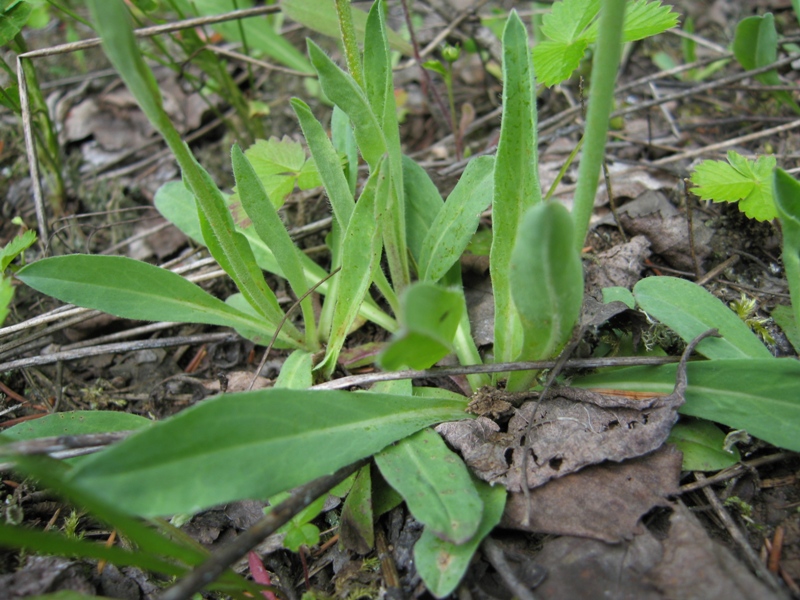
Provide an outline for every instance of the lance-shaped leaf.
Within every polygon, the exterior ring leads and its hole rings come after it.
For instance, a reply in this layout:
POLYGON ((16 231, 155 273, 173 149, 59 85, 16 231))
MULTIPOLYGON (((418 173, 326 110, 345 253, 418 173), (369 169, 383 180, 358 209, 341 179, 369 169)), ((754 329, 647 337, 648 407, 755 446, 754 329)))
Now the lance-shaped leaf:
POLYGON ((741 358, 747 357, 758 358, 768 358, 772 355, 759 339, 739 317, 719 300, 702 287, 686 280, 670 277, 649 277, 638 282, 634 288, 633 293, 640 307, 649 315, 672 329, 687 343, 708 329, 717 328, 722 338, 706 338, 696 347, 698 352, 711 359, 741 358))
POLYGON ((518 15, 513 10, 506 24, 503 35, 503 115, 494 172, 493 213, 493 238, 490 256, 490 268, 494 295, 495 315, 494 338, 496 360, 508 362, 515 359, 521 347, 521 329, 518 315, 511 298, 510 262, 520 224, 526 209, 542 201, 538 178, 536 125, 537 121, 535 87, 526 30, 518 15))
MULTIPOLYGON (((309 290, 300 256, 301 252, 294 244, 274 206, 250 163, 238 145, 234 145, 231 152, 233 169, 239 196, 243 207, 249 217, 258 236, 270 247, 293 291, 298 298, 304 296, 309 290)), ((318 348, 315 319, 311 297, 307 296, 300 302, 305 328, 305 345, 310 349, 318 348)))
POLYGON ((349 183, 343 171, 339 156, 319 121, 315 118, 307 104, 300 99, 292 98, 291 103, 300 125, 312 156, 317 166, 321 180, 332 206, 333 212, 341 227, 346 228, 348 224, 355 205, 349 183))
POLYGON ((333 373, 340 350, 366 296, 371 283, 374 269, 378 263, 380 255, 380 234, 375 226, 375 196, 387 192, 389 187, 388 164, 382 159, 376 169, 367 181, 345 232, 342 244, 342 269, 339 274, 339 280, 330 337, 325 358, 317 368, 322 369, 325 376, 329 377, 333 373))
MULTIPOLYGON (((685 404, 679 409, 680 413, 713 421, 737 429, 744 429, 752 435, 774 445, 794 451, 800 451, 800 362, 793 359, 757 358, 689 362, 687 369, 688 385, 685 396, 685 404)), ((575 386, 648 392, 670 393, 675 383, 675 364, 658 367, 631 367, 601 373, 573 380, 575 386)))
POLYGON ((404 156, 402 161, 403 171, 404 196, 407 239, 407 246, 414 261, 419 265, 421 260, 422 247, 430 227, 442 208, 443 200, 437 188, 426 171, 411 158, 404 156))
POLYGON ((401 299, 401 330, 395 335, 387 348, 380 357, 381 366, 387 370, 397 370, 403 368, 424 369, 428 368, 453 351, 453 340, 465 307, 462 292, 429 283, 419 282, 407 288, 401 299))
POLYGON ((459 456, 449 449, 440 436, 431 429, 425 429, 386 449, 374 458, 383 476, 389 484, 403 496, 412 514, 438 537, 456 543, 463 543, 473 537, 479 527, 483 511, 483 503, 466 466, 459 456))
POLYGON ((92 410, 74 411, 51 414, 47 416, 18 424, 4 431, 3 435, 8 438, 17 441, 56 436, 71 436, 75 435, 133 430, 152 425, 153 421, 138 415, 123 412, 92 410))
MULTIPOLYGON (((580 255, 574 247, 574 226, 570 215, 566 208, 556 202, 534 206, 525 215, 511 261, 511 291, 523 326, 523 348, 518 360, 539 360, 554 356, 568 340, 579 317, 583 295, 583 279, 580 255)), ((508 385, 514 389, 523 388, 530 382, 532 375, 522 372, 512 374, 508 385)))
POLYGON ((464 402, 379 394, 306 390, 269 389, 221 396, 201 403, 166 421, 161 422, 86 460, 72 474, 73 483, 112 503, 121 510, 145 516, 195 512, 210 506, 243 498, 264 498, 314 479, 376 452, 392 442, 439 421, 465 418, 464 402))
POLYGON ((423 242, 419 260, 419 278, 425 281, 439 281, 460 258, 477 228, 481 213, 491 204, 493 187, 493 173, 494 161, 493 157, 481 157, 470 162, 442 208, 431 225, 423 242))
POLYGON ((499 523, 504 511, 506 500, 506 489, 502 486, 491 486, 485 482, 473 479, 476 489, 484 504, 484 509, 478 529, 471 539, 462 544, 458 545, 439 538, 427 526, 414 547, 414 557, 417 568, 427 588, 438 598, 444 598, 454 591, 465 574, 480 543, 494 528, 499 523))
POLYGON ((354 127, 356 139, 363 158, 375 169, 378 161, 387 151, 386 143, 377 118, 371 109, 366 95, 350 75, 337 66, 310 38, 307 44, 311 61, 317 71, 322 88, 326 96, 350 117, 354 127))
POLYGON ((782 256, 789 286, 796 324, 800 324, 800 183, 790 175, 781 169, 776 169, 774 183, 775 201, 783 231, 783 252, 782 256))
MULTIPOLYGON (((18 278, 34 289, 68 303, 103 311, 119 317, 152 321, 169 321, 211 324, 267 332, 266 323, 231 307, 173 272, 125 257, 86 255, 71 255, 44 259, 28 265, 17 274, 18 278)), ((292 342, 285 336, 281 336, 284 342, 292 342)))

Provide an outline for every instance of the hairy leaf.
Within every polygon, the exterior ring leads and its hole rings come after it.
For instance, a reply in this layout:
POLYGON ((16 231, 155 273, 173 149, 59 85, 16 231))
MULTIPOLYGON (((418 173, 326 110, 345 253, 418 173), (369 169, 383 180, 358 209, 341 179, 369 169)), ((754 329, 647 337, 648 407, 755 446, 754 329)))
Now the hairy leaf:
POLYGON ((703 288, 686 280, 670 277, 649 277, 638 282, 633 291, 639 306, 649 315, 672 329, 687 343, 705 331, 716 327, 722 337, 705 339, 696 347, 698 352, 711 359, 742 358, 746 357, 759 358, 770 358, 771 354, 759 339, 739 317, 719 300, 703 288))
POLYGON ((463 402, 367 393, 278 389, 267 389, 222 396, 206 401, 136 434, 119 444, 91 457, 73 472, 71 480, 82 489, 88 490, 126 512, 147 516, 199 511, 213 505, 244 498, 264 498, 314 479, 376 452, 389 444, 433 423, 466 417, 463 402))
POLYGON ((376 462, 387 482, 403 496, 412 514, 438 537, 458 544, 466 542, 474 536, 480 523, 484 506, 467 468, 459 456, 449 449, 440 436, 431 429, 425 429, 387 448, 375 457, 376 462))
POLYGON ((427 526, 414 547, 414 558, 419 573, 429 590, 438 598, 446 597, 455 590, 471 563, 473 555, 482 541, 500 521, 505 507, 506 499, 506 490, 501 486, 492 486, 476 479, 472 480, 484 505, 484 508, 477 531, 469 541, 458 545, 437 537, 427 526))

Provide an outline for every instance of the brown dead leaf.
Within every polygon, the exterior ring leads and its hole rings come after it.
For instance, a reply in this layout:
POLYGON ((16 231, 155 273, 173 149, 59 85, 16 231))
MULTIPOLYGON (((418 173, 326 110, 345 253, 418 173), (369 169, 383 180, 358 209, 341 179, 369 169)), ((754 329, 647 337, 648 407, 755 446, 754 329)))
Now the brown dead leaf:
MULTIPOLYGON (((644 235, 649 241, 653 252, 661 256, 671 265, 680 269, 694 270, 688 231, 688 221, 685 215, 672 205, 663 193, 656 191, 648 191, 616 210, 624 230, 630 235, 644 235)), ((694 245, 697 258, 701 261, 711 253, 710 241, 713 235, 712 230, 705 226, 698 215, 693 222, 694 245)), ((608 215, 597 224, 614 224, 613 215, 608 215)))
POLYGON ((728 549, 712 540, 702 525, 686 506, 679 503, 670 519, 669 536, 662 542, 663 557, 659 564, 648 574, 648 578, 655 586, 664 591, 666 597, 684 600, 702 600, 710 598, 723 598, 727 600, 768 599, 777 597, 739 562, 728 549))
POLYGON ((651 256, 650 244, 645 236, 637 235, 628 242, 613 247, 606 251, 596 254, 597 261, 585 261, 585 290, 600 290, 607 287, 618 286, 630 289, 641 279, 641 274, 644 268, 644 260, 651 256))
POLYGON ((530 510, 527 509, 525 495, 521 493, 510 493, 501 526, 512 529, 535 532, 587 537, 613 543, 633 538, 634 534, 643 532, 639 519, 654 507, 671 505, 667 497, 677 493, 683 455, 672 446, 667 445, 653 453, 618 464, 608 463, 589 467, 581 471, 553 481, 529 492, 530 510), (527 515, 530 515, 530 525, 523 525, 527 515))
POLYGON ((537 564, 547 569, 549 575, 535 591, 537 599, 550 600, 595 600, 599 598, 618 598, 644 600, 664 600, 665 596, 651 583, 645 580, 644 575, 657 564, 661 557, 662 552, 659 542, 648 532, 643 535, 637 536, 629 543, 611 545, 597 540, 567 536, 547 541, 536 559, 537 564))

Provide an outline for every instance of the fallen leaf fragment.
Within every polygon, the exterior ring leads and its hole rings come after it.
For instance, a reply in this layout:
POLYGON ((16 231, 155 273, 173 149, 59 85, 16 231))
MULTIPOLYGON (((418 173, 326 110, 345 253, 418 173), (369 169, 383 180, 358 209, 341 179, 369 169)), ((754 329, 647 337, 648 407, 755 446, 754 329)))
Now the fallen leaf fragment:
POLYGON ((510 494, 501 527, 534 532, 587 537, 613 543, 628 539, 643 531, 640 518, 655 507, 672 505, 666 498, 677 493, 683 455, 672 446, 667 445, 653 453, 618 464, 609 463, 593 466, 549 483, 531 491, 529 495, 530 511, 527 510, 525 494, 519 493, 510 494), (531 516, 529 526, 523 525, 527 514, 531 516))

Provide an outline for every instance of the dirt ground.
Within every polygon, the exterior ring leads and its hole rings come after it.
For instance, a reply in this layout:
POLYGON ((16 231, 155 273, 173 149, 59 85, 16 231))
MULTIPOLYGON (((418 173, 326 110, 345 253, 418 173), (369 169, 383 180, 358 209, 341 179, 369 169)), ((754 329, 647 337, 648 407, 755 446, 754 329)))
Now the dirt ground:
MULTIPOLYGON (((743 463, 720 473, 681 472, 680 454, 669 446, 624 463, 591 467, 542 488, 553 495, 536 501, 562 510, 543 513, 539 527, 524 526, 522 494, 512 494, 503 522, 479 552, 457 594, 459 598, 600 598, 687 598, 800 598, 800 457, 754 439, 740 446, 743 463)), ((699 157, 721 158, 728 148, 749 155, 775 154, 785 170, 798 167, 800 144, 793 113, 750 78, 706 89, 702 85, 742 71, 734 59, 702 81, 660 75, 652 57, 661 51, 680 64, 682 37, 669 33, 627 46, 618 85, 631 87, 616 98, 620 110, 663 97, 664 102, 615 118, 607 153, 610 186, 601 185, 584 260, 588 293, 610 285, 629 287, 648 275, 672 275, 700 282, 726 304, 745 296, 756 300, 756 315, 767 318, 776 306, 789 304, 777 225, 749 220, 733 205, 702 202, 688 192, 686 180, 699 157), (788 124, 786 131, 736 142, 749 134, 788 124), (734 139, 717 153, 697 150, 734 139)), ((234 391, 254 373, 264 349, 212 326, 143 324, 85 311, 65 316, 54 313, 60 303, 19 285, 11 313, 0 332, 0 429, 56 411, 110 409, 161 420, 223 389, 234 391), (32 361, 55 352, 65 353, 60 360, 32 361), (161 348, 152 341, 166 338, 178 340, 161 348)), ((142 116, 96 51, 40 59, 36 67, 61 134, 69 196, 50 220, 49 254, 80 252, 119 254, 161 265, 190 265, 195 276, 217 269, 152 207, 155 190, 180 174, 142 116)), ((318 598, 427 598, 411 554, 422 527, 401 505, 383 516, 376 527, 389 553, 360 556, 334 543, 337 503, 332 499, 319 523, 327 541, 302 556, 281 549, 280 541, 270 537, 257 551, 287 598, 300 598, 309 582, 318 598), (394 587, 387 583, 387 560, 397 577, 394 587)), ((0 596, 13 599, 66 590, 126 599, 156 598, 166 583, 134 568, 99 567, 86 561, 0 550, 0 596)), ((475 38, 485 57, 464 52, 454 66, 455 104, 463 116, 463 152, 472 155, 494 152, 498 140, 501 85, 496 78, 496 47, 486 43, 477 20, 468 18, 453 27, 447 40, 462 43, 475 38)), ((417 66, 395 72, 396 97, 405 117, 401 131, 404 150, 426 168, 444 196, 451 190, 464 167, 441 112, 431 100, 417 66)), ((215 120, 229 108, 213 95, 214 111, 172 71, 156 71, 183 134, 192 137, 191 148, 224 190, 233 186, 228 150, 233 142, 249 143, 247 129, 234 119, 215 120)), ((719 57, 728 50, 736 23, 745 16, 773 11, 781 35, 796 38, 800 31, 789 0, 677 2, 675 11, 694 18, 698 59, 719 57)), ((539 95, 540 169, 543 189, 548 189, 581 135, 582 84, 578 76, 539 95)), ((11 471, 2 471, 5 522, 63 530, 71 517, 87 539, 107 539, 108 529, 11 471)), ((32 229, 37 225, 19 121, 0 112, 0 246, 19 231, 10 219, 18 215, 32 229)), ((287 99, 308 96, 301 77, 257 70, 253 88, 244 76, 245 94, 270 105, 269 116, 257 117, 266 136, 302 138, 287 99)), ((263 503, 244 501, 200 513, 183 530, 206 547, 216 549, 237 536, 262 516, 263 503)), ((283 215, 291 228, 308 228, 299 244, 324 265, 328 259, 323 247, 329 204, 317 189, 290 195, 283 215)), ((488 259, 469 254, 463 261, 473 333, 482 349, 491 345, 491 315, 487 313, 488 259)), ((419 42, 422 48, 472 2, 468 0, 415 1, 419 42)), ((63 42, 65 25, 56 18, 46 30, 27 32, 32 49, 63 42)), ((776 324, 766 321, 775 356, 796 356, 797 351, 776 324)), ((578 163, 569 168, 554 195, 569 207, 578 163)), ((223 299, 235 290, 227 277, 211 276, 202 286, 223 299)), ((260 374, 264 386, 275 380, 285 355, 275 351, 260 374)), ((366 326, 349 341, 352 346, 385 339, 385 333, 366 326)), ((778 71, 788 87, 798 85, 794 62, 778 71)), ((286 23, 288 37, 301 48, 306 31, 286 23)), ((401 3, 389 1, 392 25, 402 25, 401 3)), ((509 9, 508 2, 483 5, 481 14, 509 9)), ((273 281, 281 300, 293 302, 281 282, 273 281)), ((327 108, 310 99, 316 115, 325 121, 327 108)), ((247 72, 243 65, 230 61, 234 77, 247 72)), ((600 334, 584 342, 591 347, 605 342, 600 334)), ((336 45, 311 34, 335 54, 336 45)), ((437 384, 459 389, 457 380, 437 384)), ((505 429, 510 420, 495 418, 505 429)))

